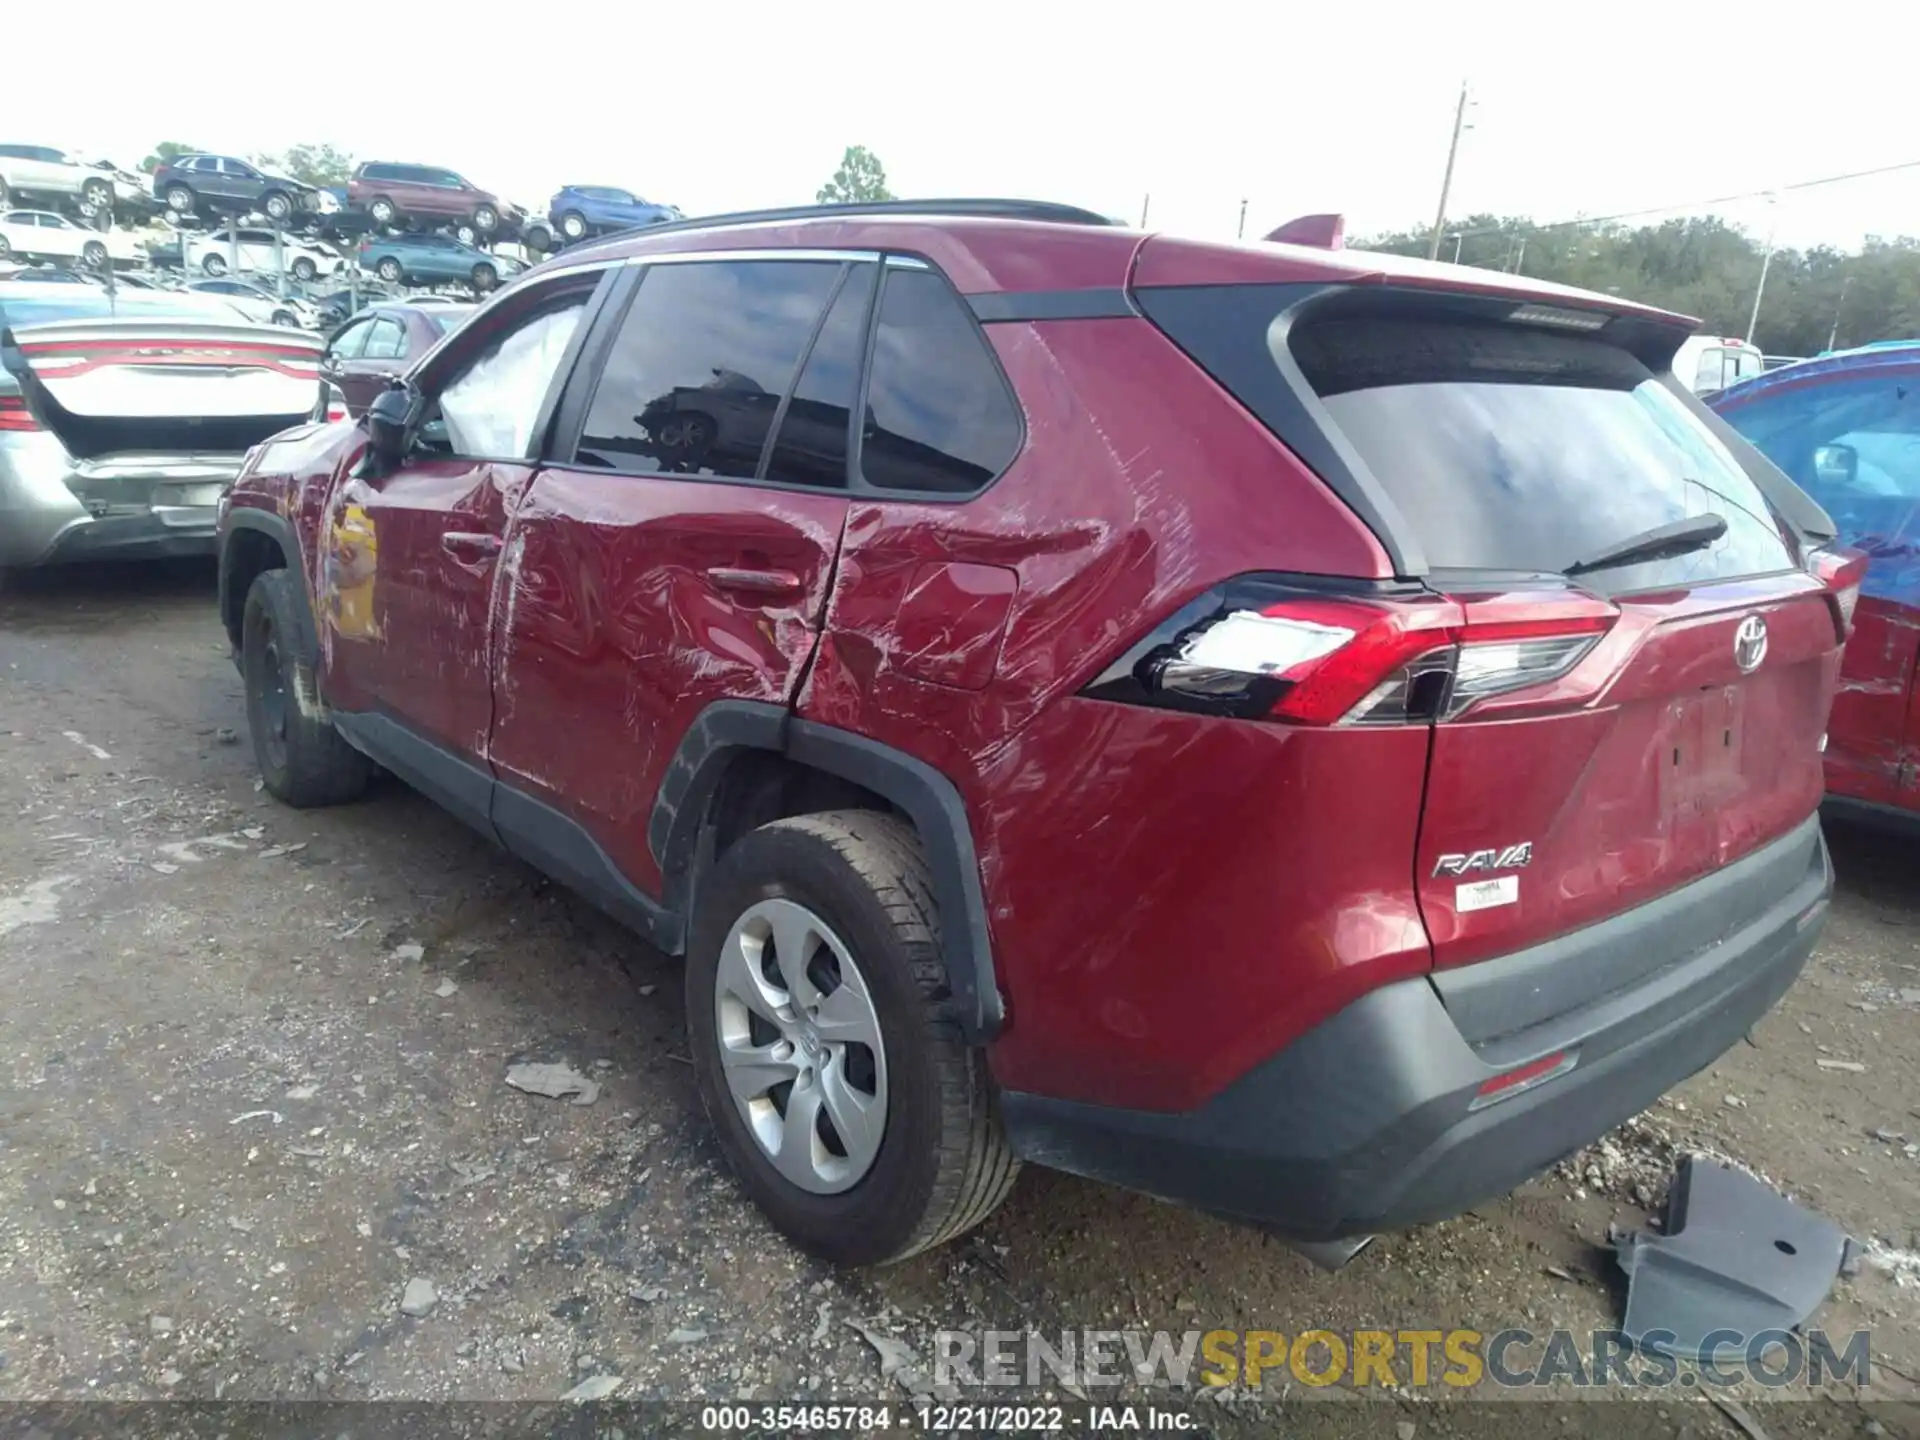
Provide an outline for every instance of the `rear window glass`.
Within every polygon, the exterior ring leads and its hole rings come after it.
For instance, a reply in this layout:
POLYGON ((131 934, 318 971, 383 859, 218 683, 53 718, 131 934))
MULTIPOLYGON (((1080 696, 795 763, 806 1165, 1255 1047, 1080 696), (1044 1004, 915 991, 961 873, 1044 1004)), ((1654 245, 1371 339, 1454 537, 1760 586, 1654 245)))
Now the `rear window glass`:
POLYGON ((1705 551, 1608 569, 1590 578, 1618 592, 1788 569, 1793 560, 1764 496, 1714 435, 1637 358, 1597 339, 1535 332, 1517 326, 1358 317, 1301 325, 1289 337, 1294 357, 1336 426, 1411 524, 1433 568, 1560 572, 1646 530, 1710 512, 1726 520, 1726 534, 1705 551))

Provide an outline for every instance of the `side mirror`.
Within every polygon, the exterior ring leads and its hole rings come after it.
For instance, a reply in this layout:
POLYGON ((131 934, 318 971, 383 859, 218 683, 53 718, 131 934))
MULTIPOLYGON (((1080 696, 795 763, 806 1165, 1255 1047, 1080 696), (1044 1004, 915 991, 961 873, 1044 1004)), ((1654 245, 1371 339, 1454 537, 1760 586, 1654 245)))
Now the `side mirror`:
POLYGON ((385 469, 398 463, 407 451, 414 396, 407 388, 397 385, 382 392, 370 405, 365 416, 369 435, 370 449, 385 469))
POLYGON ((1828 444, 1816 447, 1813 453, 1813 466, 1815 478, 1820 484, 1847 487, 1854 484, 1858 475, 1858 452, 1853 446, 1842 444, 1828 444))

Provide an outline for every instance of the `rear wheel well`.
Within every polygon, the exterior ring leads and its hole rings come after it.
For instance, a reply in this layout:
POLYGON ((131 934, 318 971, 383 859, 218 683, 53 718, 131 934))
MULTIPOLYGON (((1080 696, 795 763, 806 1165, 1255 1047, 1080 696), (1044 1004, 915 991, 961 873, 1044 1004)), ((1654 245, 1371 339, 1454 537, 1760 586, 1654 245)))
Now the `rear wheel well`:
POLYGON ((839 810, 869 810, 896 815, 913 824, 897 806, 875 792, 842 777, 799 762, 775 751, 741 748, 727 764, 707 806, 704 827, 712 836, 711 859, 717 860, 728 848, 759 827, 780 819, 839 810))
POLYGON ((236 650, 241 643, 242 623, 247 595, 256 577, 265 571, 287 568, 288 561, 279 543, 272 537, 258 530, 236 529, 228 539, 220 574, 219 608, 223 625, 236 650))

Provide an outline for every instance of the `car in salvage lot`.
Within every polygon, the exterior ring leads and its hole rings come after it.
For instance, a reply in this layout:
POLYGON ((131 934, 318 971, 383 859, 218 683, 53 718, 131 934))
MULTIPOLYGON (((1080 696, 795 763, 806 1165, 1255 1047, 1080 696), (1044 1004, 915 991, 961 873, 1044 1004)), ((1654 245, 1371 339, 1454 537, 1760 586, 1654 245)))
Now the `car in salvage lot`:
POLYGON ((321 213, 327 204, 321 188, 232 156, 192 154, 178 156, 158 167, 150 180, 154 197, 174 215, 222 213, 259 214, 283 224, 321 213))
POLYGON ((689 1040, 701 1100, 746 1191, 799 1246, 843 1264, 899 1260, 979 1224, 1027 1159, 1261 1224, 1333 1264, 1378 1231, 1438 1220, 1504 1192, 1636 1113, 1734 1044, 1794 981, 1823 928, 1833 879, 1818 821, 1822 738, 1860 568, 1823 510, 1674 380, 1670 362, 1692 322, 1607 295, 1330 246, 1215 244, 1137 232, 1063 205, 941 200, 819 207, 665 225, 568 252, 496 295, 355 420, 295 430, 253 451, 221 523, 220 614, 241 669, 255 754, 268 792, 297 807, 351 801, 380 765, 685 960, 689 1040), (686 400, 703 389, 763 419, 689 437, 686 400))
POLYGON ((1824 764, 1831 810, 1920 823, 1920 712, 1915 709, 1917 671, 1920 667, 1920 341, 1854 349, 1772 370, 1719 391, 1708 402, 1721 417, 1820 503, 1834 519, 1841 540, 1868 557, 1830 723, 1824 764))
POLYGON ((216 508, 251 445, 306 418, 315 403, 319 338, 286 329, 254 324, 219 298, 133 290, 111 295, 101 288, 0 283, 0 570, 89 559, 140 559, 213 553, 216 508))
POLYGON ((517 260, 471 247, 443 233, 373 235, 362 239, 357 250, 358 267, 389 285, 466 285, 477 293, 492 291, 503 278, 517 274, 525 267, 517 260))
POLYGON ((224 275, 234 268, 236 259, 241 273, 272 275, 281 267, 293 278, 305 284, 336 273, 344 263, 342 256, 325 245, 281 236, 276 258, 274 231, 265 228, 227 226, 211 232, 181 232, 183 267, 212 276, 224 275))
POLYGON ((0 208, 28 201, 73 203, 83 217, 92 218, 105 209, 138 213, 151 207, 143 181, 106 162, 89 160, 61 148, 30 144, 0 143, 0 208))
POLYGON ((339 390, 342 404, 355 417, 363 413, 377 395, 466 318, 473 308, 467 305, 380 302, 358 312, 328 339, 320 359, 320 375, 339 390))
POLYGON ((33 261, 77 261, 91 269, 100 270, 109 265, 129 265, 138 261, 143 253, 139 244, 129 232, 116 229, 101 231, 80 225, 53 211, 17 209, 0 213, 0 260, 16 258, 33 261))

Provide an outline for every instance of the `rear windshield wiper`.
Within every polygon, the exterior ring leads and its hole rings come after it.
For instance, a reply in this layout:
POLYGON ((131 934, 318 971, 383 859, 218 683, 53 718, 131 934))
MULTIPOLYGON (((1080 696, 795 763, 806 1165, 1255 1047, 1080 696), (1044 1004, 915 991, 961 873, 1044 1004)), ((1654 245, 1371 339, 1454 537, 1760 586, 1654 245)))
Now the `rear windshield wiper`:
POLYGON ((1726 534, 1728 525, 1719 513, 1707 512, 1645 530, 1613 544, 1594 555, 1568 566, 1563 573, 1568 576, 1678 556, 1706 548, 1726 534))

